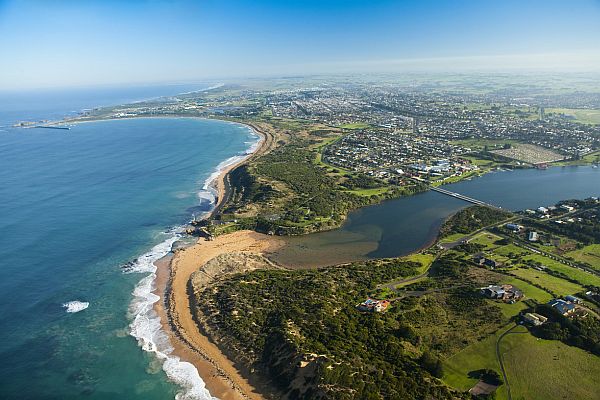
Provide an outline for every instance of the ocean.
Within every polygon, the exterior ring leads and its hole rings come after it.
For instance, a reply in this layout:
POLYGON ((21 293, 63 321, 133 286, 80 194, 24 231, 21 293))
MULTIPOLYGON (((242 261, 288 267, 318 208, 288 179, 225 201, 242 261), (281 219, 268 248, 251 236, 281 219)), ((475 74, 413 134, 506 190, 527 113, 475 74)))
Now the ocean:
POLYGON ((153 261, 169 252, 171 244, 178 239, 182 224, 211 209, 214 198, 207 184, 220 168, 243 157, 258 138, 245 126, 214 120, 168 118, 137 119, 81 123, 68 130, 10 128, 18 120, 57 119, 86 108, 169 95, 201 88, 168 86, 109 90, 47 91, 42 93, 0 94, 0 233, 0 399, 129 399, 210 398, 194 367, 169 356, 169 344, 152 310, 153 261))

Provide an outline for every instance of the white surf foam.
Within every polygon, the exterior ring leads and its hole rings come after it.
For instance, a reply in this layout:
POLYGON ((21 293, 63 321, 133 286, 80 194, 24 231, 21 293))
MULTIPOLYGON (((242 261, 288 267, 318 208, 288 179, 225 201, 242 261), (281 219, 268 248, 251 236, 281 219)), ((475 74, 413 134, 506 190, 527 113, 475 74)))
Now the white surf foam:
POLYGON ((252 137, 256 137, 256 140, 244 142, 250 146, 241 154, 229 158, 220 163, 204 182, 202 190, 198 192, 198 197, 201 199, 209 199, 213 205, 214 204, 218 194, 216 188, 216 181, 219 176, 225 169, 246 159, 257 150, 261 143, 262 139, 254 130, 245 125, 232 122, 229 123, 237 125, 242 129, 247 129, 252 137))
POLYGON ((89 302, 84 302, 76 300, 72 301, 70 301, 63 304, 62 305, 66 310, 67 313, 76 313, 81 311, 89 307, 89 302))
MULTIPOLYGON (((194 365, 181 360, 176 356, 172 355, 173 349, 170 343, 167 333, 163 331, 160 318, 154 310, 153 305, 161 298, 153 293, 155 289, 156 269, 154 262, 165 256, 180 236, 180 231, 173 231, 172 236, 155 246, 151 250, 124 266, 124 273, 150 273, 138 283, 133 292, 133 298, 129 310, 132 320, 130 327, 130 334, 137 339, 138 343, 144 351, 151 352, 162 362, 162 367, 169 379, 179 385, 182 389, 176 396, 176 400, 218 400, 211 396, 194 365)), ((257 138, 243 154, 231 157, 220 163, 204 182, 202 188, 198 193, 199 199, 208 199, 214 204, 217 194, 215 182, 224 169, 245 159, 257 149, 263 139, 252 130, 251 134, 257 138)))
POLYGON ((158 360, 162 361, 162 367, 169 379, 183 388, 176 396, 176 400, 205 400, 214 399, 207 390, 195 367, 190 363, 182 361, 176 356, 171 355, 173 348, 170 343, 167 333, 162 330, 161 322, 153 307, 160 297, 154 294, 156 274, 156 268, 154 262, 165 256, 180 236, 179 232, 173 232, 172 236, 155 246, 148 252, 137 258, 127 269, 126 273, 150 273, 138 283, 133 292, 133 299, 130 305, 129 310, 132 320, 130 327, 130 334, 137 339, 138 343, 144 351, 154 353, 158 360))

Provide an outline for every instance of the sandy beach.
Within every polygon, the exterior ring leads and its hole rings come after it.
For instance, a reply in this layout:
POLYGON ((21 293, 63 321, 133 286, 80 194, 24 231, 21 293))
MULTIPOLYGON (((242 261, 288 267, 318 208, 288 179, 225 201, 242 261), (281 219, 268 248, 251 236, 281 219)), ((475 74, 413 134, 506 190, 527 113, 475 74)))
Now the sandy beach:
MULTIPOLYGON (((163 330, 168 333, 174 350, 172 354, 195 366, 211 395, 223 400, 246 399, 263 399, 261 395, 241 374, 231 361, 205 336, 201 333, 193 318, 190 308, 187 287, 191 275, 201 266, 216 256, 227 253, 244 251, 261 254, 273 251, 281 245, 280 239, 250 231, 240 231, 220 236, 211 241, 201 239, 195 244, 189 247, 176 250, 174 255, 166 257, 156 262, 157 269, 156 288, 154 292, 161 299, 153 306, 160 317, 163 330)), ((268 151, 273 147, 273 136, 265 133, 256 126, 248 125, 261 137, 260 142, 253 154, 246 158, 224 168, 210 185, 219 193, 213 213, 221 207, 230 194, 228 175, 230 171, 250 158, 268 151)))
POLYGON ((238 166, 248 161, 248 159, 258 156, 272 150, 275 143, 274 137, 271 133, 255 124, 248 123, 243 124, 251 129, 260 136, 260 140, 254 152, 247 158, 228 166, 221 171, 219 175, 211 184, 217 194, 217 200, 214 208, 211 214, 217 213, 226 202, 231 193, 228 174, 232 170, 238 166))
POLYGON ((156 294, 161 297, 161 301, 155 303, 155 309, 161 318, 163 329, 169 333, 174 350, 172 354, 194 365, 213 396, 223 399, 263 399, 255 389, 239 372, 231 361, 205 336, 201 334, 193 318, 189 305, 187 286, 190 277, 199 267, 220 254, 243 251, 261 254, 268 252, 278 247, 279 239, 251 231, 239 231, 218 237, 212 241, 200 240, 196 245, 175 251, 174 256, 160 260, 157 264, 156 294))

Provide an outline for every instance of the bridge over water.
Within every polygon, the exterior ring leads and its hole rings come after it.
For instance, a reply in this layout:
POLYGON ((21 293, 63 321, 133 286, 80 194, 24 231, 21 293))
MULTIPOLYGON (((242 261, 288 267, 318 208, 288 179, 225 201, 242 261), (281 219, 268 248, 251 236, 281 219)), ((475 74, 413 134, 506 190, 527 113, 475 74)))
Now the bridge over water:
MULTIPOLYGON (((497 209, 501 209, 501 207, 496 206, 474 198, 444 189, 434 186, 429 186, 429 189, 436 192, 461 200, 474 204, 479 205, 485 206, 497 209)), ((417 177, 413 177, 409 178, 416 182, 423 183, 427 182, 417 177)))
POLYGON ((483 201, 466 196, 461 194, 437 187, 432 186, 429 188, 433 191, 452 197, 468 202, 473 204, 485 206, 493 208, 500 209, 501 208, 483 201))

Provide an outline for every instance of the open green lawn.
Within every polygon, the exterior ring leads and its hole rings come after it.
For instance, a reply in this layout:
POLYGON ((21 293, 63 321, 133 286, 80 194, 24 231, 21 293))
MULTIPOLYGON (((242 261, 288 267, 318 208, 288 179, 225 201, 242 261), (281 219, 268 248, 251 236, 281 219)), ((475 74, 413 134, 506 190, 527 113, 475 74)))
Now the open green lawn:
POLYGON ((466 234, 462 233, 456 233, 446 236, 440 240, 440 243, 452 243, 457 241, 466 236, 468 236, 466 234))
POLYGON ((390 187, 380 187, 378 188, 362 189, 348 190, 344 192, 346 192, 361 196, 365 196, 366 197, 374 195, 379 195, 387 193, 390 189, 390 187))
MULTIPOLYGON (((467 373, 481 369, 492 369, 500 373, 500 366, 496 359, 495 344, 498 336, 508 328, 504 326, 496 333, 482 340, 467 347, 443 362, 444 373, 443 381, 451 386, 461 390, 466 391, 473 387, 479 380, 470 378, 467 373)), ((497 399, 506 399, 506 393, 503 385, 497 391, 497 399)))
POLYGON ((418 270, 420 274, 425 272, 431 265, 434 259, 434 255, 427 253, 415 253, 401 258, 404 260, 416 262, 421 264, 421 266, 418 270))
POLYGON ((486 231, 484 231, 473 238, 470 242, 472 243, 481 244, 485 246, 486 246, 486 250, 497 248, 498 246, 494 244, 497 241, 502 239, 501 237, 486 231))
POLYGON ((582 286, 565 280, 531 268, 519 268, 509 271, 518 277, 537 284, 555 293, 556 295, 563 296, 580 292, 584 289, 582 286))
POLYGON ((341 128, 346 129, 353 129, 351 130, 358 129, 365 129, 370 127, 370 125, 365 123, 348 123, 350 124, 345 124, 340 126, 341 128))
MULTIPOLYGON (((498 307, 499 307, 502 313, 505 317, 509 319, 516 315, 518 315, 520 312, 528 307, 522 300, 513 304, 505 303, 500 301, 490 300, 498 307)), ((521 285, 514 285, 520 288, 524 285, 520 284, 521 285)))
POLYGON ((480 169, 479 173, 487 171, 487 170, 501 166, 504 163, 500 163, 490 160, 479 158, 475 156, 462 156, 462 158, 464 158, 468 160, 474 165, 478 166, 480 169))
POLYGON ((600 124, 600 109, 580 109, 558 108, 550 108, 545 110, 546 113, 555 113, 564 114, 568 116, 574 117, 575 121, 588 124, 600 124))
POLYGON ((523 260, 528 261, 536 261, 541 263, 550 269, 561 273, 577 281, 583 285, 590 284, 596 286, 600 286, 600 277, 576 268, 571 267, 541 255, 535 254, 531 254, 531 255, 523 257, 523 260))
MULTIPOLYGON (((415 253, 401 258, 404 260, 416 262, 422 265, 417 269, 417 275, 425 273, 430 267, 433 262, 435 257, 433 254, 425 253, 415 253)), ((424 277, 414 280, 407 282, 399 283, 395 285, 395 289, 398 289, 408 285, 416 283, 428 279, 426 275, 424 277)), ((394 291, 394 294, 397 295, 397 292, 394 291)))
POLYGON ((599 388, 598 379, 600 375, 600 358, 578 348, 567 345, 559 341, 554 341, 539 339, 529 334, 510 334, 501 340, 501 349, 510 386, 513 400, 541 400, 558 399, 589 400, 598 399, 599 388))
POLYGON ((600 151, 596 151, 585 155, 582 159, 583 161, 589 163, 595 162, 599 162, 600 160, 600 151))
POLYGON ((530 254, 529 250, 524 249, 513 244, 508 244, 510 245, 501 246, 495 249, 493 253, 497 254, 508 257, 508 256, 512 254, 517 256, 530 254))
POLYGON ((600 151, 594 151, 584 156, 579 160, 570 160, 560 161, 556 163, 553 163, 553 165, 560 166, 584 165, 588 165, 592 163, 600 163, 600 151))
MULTIPOLYGON (((539 339, 528 333, 510 333, 502 339, 500 346, 509 381, 511 385, 512 399, 517 400, 535 400, 564 399, 590 400, 597 399, 597 378, 600 374, 600 358, 578 348, 566 345, 559 341, 551 341, 539 339)), ((462 350, 445 361, 444 366, 445 375, 443 379, 447 384, 466 391, 478 381, 467 376, 470 371, 487 368, 501 372, 496 357, 495 347, 497 338, 507 328, 502 328, 499 332, 462 350)), ((497 400, 507 399, 506 389, 504 385, 497 390, 497 400)), ((518 327, 512 332, 525 332, 525 327, 518 327)))
POLYGON ((600 244, 593 244, 584 247, 581 249, 576 250, 566 253, 565 255, 574 259, 580 262, 586 263, 596 270, 600 270, 600 244))
POLYGON ((440 186, 446 184, 454 183, 462 181, 473 177, 478 176, 483 173, 480 171, 471 171, 458 176, 450 176, 444 179, 438 180, 431 183, 432 186, 440 186))
POLYGON ((522 280, 512 277, 507 276, 501 283, 506 284, 511 284, 517 287, 522 290, 525 295, 525 299, 532 299, 536 301, 541 304, 545 303, 552 299, 552 295, 546 291, 530 284, 522 280))

